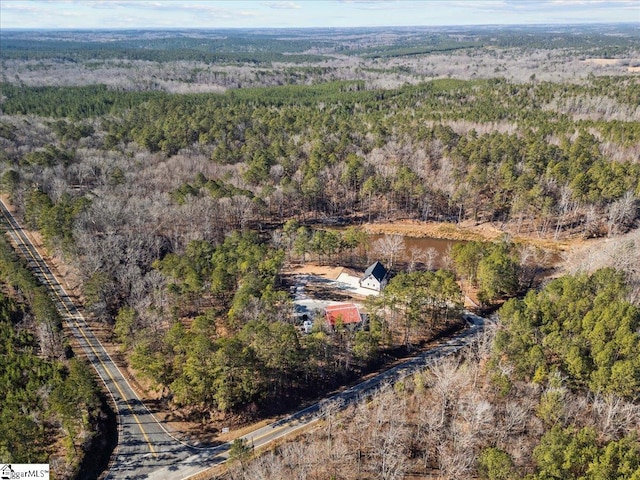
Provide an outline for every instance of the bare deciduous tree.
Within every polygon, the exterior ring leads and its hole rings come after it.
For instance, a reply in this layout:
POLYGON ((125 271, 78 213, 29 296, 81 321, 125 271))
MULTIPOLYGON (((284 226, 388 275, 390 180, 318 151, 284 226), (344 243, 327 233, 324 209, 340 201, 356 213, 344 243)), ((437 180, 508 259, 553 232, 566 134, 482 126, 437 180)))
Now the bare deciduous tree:
POLYGON ((385 236, 375 241, 372 249, 381 256, 389 269, 393 267, 395 259, 404 252, 405 248, 404 238, 399 235, 385 235, 385 236))
POLYGON ((607 212, 607 231, 609 237, 613 236, 620 232, 624 232, 632 223, 635 220, 637 213, 636 197, 633 193, 629 191, 621 198, 609 205, 607 212))

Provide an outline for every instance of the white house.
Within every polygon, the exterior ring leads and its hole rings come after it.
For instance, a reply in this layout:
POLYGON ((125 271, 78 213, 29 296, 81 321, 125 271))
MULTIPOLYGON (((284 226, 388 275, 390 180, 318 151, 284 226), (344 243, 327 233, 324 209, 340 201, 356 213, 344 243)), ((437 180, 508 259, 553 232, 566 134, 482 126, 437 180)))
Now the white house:
POLYGON ((377 291, 381 291, 385 286, 387 282, 388 270, 378 261, 377 261, 368 267, 365 272, 359 283, 361 287, 377 291))

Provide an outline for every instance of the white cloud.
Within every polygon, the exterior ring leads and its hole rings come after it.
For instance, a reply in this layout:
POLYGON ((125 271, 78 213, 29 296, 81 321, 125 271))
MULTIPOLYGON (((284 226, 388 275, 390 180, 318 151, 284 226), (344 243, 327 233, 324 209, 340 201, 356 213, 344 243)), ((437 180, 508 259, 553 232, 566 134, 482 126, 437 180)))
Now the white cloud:
POLYGON ((296 10, 301 8, 301 6, 295 2, 291 1, 277 1, 275 2, 267 2, 265 5, 273 9, 296 10))
POLYGON ((425 2, 423 1, 408 2, 399 0, 340 0, 340 3, 357 8, 361 10, 370 11, 388 10, 391 14, 395 10, 397 10, 408 5, 413 7, 420 8, 425 6, 425 2))
POLYGON ((449 4, 449 6, 456 7, 468 8, 472 7, 489 8, 503 8, 507 6, 507 2, 503 0, 488 0, 480 2, 471 0, 452 0, 449 4))
POLYGON ((233 15, 236 16, 241 16, 247 18, 258 18, 262 15, 258 12, 256 11, 246 10, 242 10, 244 11, 234 12, 233 15))
POLYGON ((567 5, 571 6, 580 5, 590 5, 606 3, 612 3, 605 0, 548 0, 550 4, 555 5, 567 5))
POLYGON ((6 11, 11 13, 15 13, 19 14, 24 13, 30 13, 40 11, 38 5, 34 3, 12 2, 0 2, 0 6, 2 7, 2 11, 6 11))

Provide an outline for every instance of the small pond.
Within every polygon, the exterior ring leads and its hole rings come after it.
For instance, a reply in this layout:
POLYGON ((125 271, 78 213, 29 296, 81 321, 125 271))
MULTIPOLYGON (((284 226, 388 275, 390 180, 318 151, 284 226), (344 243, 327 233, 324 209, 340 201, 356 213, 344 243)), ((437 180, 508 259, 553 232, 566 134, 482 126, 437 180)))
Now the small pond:
MULTIPOLYGON (((425 265, 430 261, 432 262, 431 267, 435 269, 443 267, 444 260, 448 254, 453 245, 466 242, 458 240, 439 239, 427 237, 416 237, 402 236, 404 243, 404 249, 399 255, 396 261, 405 264, 410 264, 412 260, 425 265)), ((374 248, 376 241, 386 236, 383 234, 370 234, 370 248, 374 248)))

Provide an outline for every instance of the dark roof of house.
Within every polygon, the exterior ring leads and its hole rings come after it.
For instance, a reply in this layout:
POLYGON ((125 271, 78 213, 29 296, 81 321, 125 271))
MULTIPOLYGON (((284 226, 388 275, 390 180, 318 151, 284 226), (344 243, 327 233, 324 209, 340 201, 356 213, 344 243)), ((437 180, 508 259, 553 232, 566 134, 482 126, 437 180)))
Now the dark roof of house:
POLYGON ((343 303, 327 306, 325 309, 325 314, 327 321, 331 326, 335 326, 336 322, 340 319, 343 324, 352 324, 361 322, 361 317, 358 309, 356 305, 351 303, 343 303))
POLYGON ((382 281, 386 277, 387 273, 387 269, 377 260, 376 262, 369 266, 366 270, 364 274, 363 279, 371 275, 379 281, 382 281))

